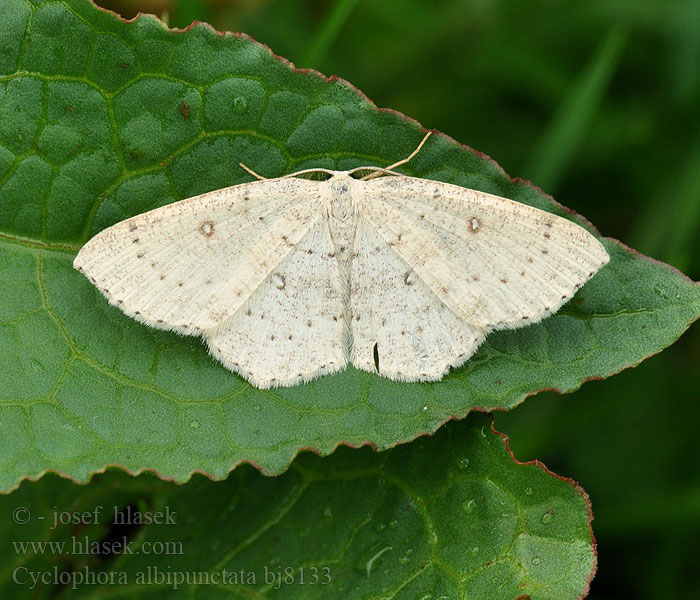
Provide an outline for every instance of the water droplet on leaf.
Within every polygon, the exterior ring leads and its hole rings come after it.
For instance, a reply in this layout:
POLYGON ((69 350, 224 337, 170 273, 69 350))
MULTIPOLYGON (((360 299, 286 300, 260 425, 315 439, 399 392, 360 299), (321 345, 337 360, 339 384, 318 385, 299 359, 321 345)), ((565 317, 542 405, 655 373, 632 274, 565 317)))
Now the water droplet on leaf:
POLYGON ((374 570, 376 569, 381 561, 381 557, 392 550, 392 546, 385 546, 382 544, 375 544, 360 554, 355 563, 355 570, 366 575, 369 578, 374 570))
POLYGON ((657 283, 654 287, 654 291, 655 291, 657 295, 665 299, 668 299, 669 295, 665 287, 657 283))

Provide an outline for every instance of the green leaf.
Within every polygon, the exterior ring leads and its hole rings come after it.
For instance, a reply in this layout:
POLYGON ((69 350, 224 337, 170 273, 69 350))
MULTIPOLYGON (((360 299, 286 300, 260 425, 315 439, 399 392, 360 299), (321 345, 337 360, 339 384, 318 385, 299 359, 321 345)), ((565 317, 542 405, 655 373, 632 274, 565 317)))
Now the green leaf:
POLYGON ((308 453, 299 457, 288 472, 274 479, 263 477, 252 468, 241 468, 220 483, 198 475, 186 486, 177 486, 146 475, 134 479, 113 470, 96 478, 84 492, 77 486, 51 475, 34 484, 25 483, 13 494, 0 498, 0 512, 5 516, 0 596, 14 599, 66 597, 191 598, 196 592, 207 598, 442 598, 569 600, 584 596, 596 562, 587 497, 575 483, 554 476, 538 464, 515 464, 502 439, 490 429, 487 415, 473 415, 466 421, 450 424, 433 437, 383 453, 343 448, 325 460, 308 453), (174 591, 175 577, 219 577, 225 568, 235 585, 199 584, 197 592, 185 582, 174 591), (122 523, 136 522, 137 510, 151 513, 164 523, 130 528, 111 524, 118 512, 122 523), (129 552, 107 557, 104 551, 122 543, 126 534, 129 552), (76 554, 94 544, 101 544, 98 555, 76 554), (44 574, 48 577, 31 590, 32 574, 44 574), (52 529, 55 520, 70 522, 52 529), (84 584, 90 579, 111 584, 84 584), (62 575, 68 585, 58 585, 62 575))
MULTIPOLYGON (((611 240, 604 241, 612 260, 558 314, 531 328, 492 334, 474 358, 435 384, 400 384, 352 369, 294 388, 260 392, 213 361, 200 341, 143 327, 109 305, 71 265, 75 253, 89 237, 123 218, 193 195, 248 180, 238 161, 269 178, 307 167, 347 168, 364 164, 386 165, 411 153, 424 133, 417 124, 399 113, 379 109, 348 83, 295 68, 243 34, 219 34, 203 24, 175 33, 149 15, 127 23, 83 0, 10 0, 0 4, 0 182, 0 434, 4 442, 0 459, 0 489, 11 489, 22 477, 37 476, 50 468, 85 482, 94 471, 116 463, 133 472, 149 469, 182 482, 196 469, 221 479, 242 460, 253 463, 266 473, 281 473, 301 448, 313 448, 325 455, 342 443, 386 448, 408 441, 476 408, 511 408, 541 388, 572 390, 591 377, 605 377, 637 363, 672 343, 700 313, 700 288, 670 268, 647 259, 611 240)), ((405 170, 408 174, 440 180, 505 196, 586 223, 525 182, 510 179, 492 160, 436 133, 405 170)))

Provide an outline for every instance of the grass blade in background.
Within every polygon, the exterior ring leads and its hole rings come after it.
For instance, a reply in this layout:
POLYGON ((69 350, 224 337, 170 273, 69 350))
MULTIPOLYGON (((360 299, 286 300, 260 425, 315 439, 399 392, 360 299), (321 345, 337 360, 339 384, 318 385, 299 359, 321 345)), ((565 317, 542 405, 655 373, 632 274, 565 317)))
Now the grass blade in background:
POLYGON ((657 195, 653 202, 644 207, 632 236, 633 242, 681 270, 689 270, 693 266, 700 248, 698 237, 700 230, 700 134, 697 134, 686 160, 675 173, 665 174, 657 188, 657 195))
POLYGON ((587 131, 601 104, 622 54, 627 40, 627 32, 618 28, 613 28, 598 47, 590 62, 571 85, 546 130, 533 150, 530 160, 525 166, 523 175, 538 186, 551 193, 555 193, 583 141, 587 131))
POLYGON ((318 28, 309 42, 305 51, 298 62, 298 67, 305 67, 318 68, 319 62, 321 62, 327 51, 361 0, 336 0, 322 20, 318 28))

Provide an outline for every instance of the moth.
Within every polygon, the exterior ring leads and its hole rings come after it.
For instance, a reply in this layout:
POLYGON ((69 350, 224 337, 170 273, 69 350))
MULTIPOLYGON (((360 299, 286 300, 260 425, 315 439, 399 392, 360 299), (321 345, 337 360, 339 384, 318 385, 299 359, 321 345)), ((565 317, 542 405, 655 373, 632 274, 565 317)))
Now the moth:
POLYGON ((566 219, 508 199, 446 183, 402 175, 392 170, 411 159, 426 141, 428 135, 409 157, 386 168, 370 166, 344 171, 310 169, 272 179, 259 177, 254 181, 202 194, 129 218, 97 234, 82 247, 73 263, 112 303, 128 315, 149 326, 204 338, 212 356, 259 388, 294 385, 353 366, 398 381, 436 381, 471 357, 490 331, 531 325, 554 313, 610 259, 602 244, 582 227, 566 219), (325 174, 324 180, 303 178, 310 173, 325 174))

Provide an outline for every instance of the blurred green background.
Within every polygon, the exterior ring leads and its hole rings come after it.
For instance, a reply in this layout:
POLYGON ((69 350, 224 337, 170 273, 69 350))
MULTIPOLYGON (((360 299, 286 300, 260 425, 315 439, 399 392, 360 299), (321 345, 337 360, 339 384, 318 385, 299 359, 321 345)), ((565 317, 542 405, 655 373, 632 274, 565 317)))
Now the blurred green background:
MULTIPOLYGON (((529 179, 565 205, 588 217, 604 235, 615 237, 643 253, 678 267, 695 280, 700 278, 700 0, 157 0, 96 0, 129 18, 139 11, 156 13, 172 26, 185 27, 194 19, 210 22, 219 30, 243 31, 301 67, 308 67, 349 80, 381 107, 393 108, 494 158, 510 175, 529 179)), ((696 324, 675 346, 637 367, 603 382, 591 382, 572 395, 538 394, 510 413, 496 414, 496 428, 511 435, 511 448, 519 460, 540 459, 555 472, 576 479, 591 496, 600 565, 589 596, 593 599, 685 599, 699 597, 700 495, 700 461, 696 440, 700 427, 700 327, 696 324)))

